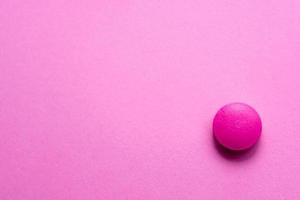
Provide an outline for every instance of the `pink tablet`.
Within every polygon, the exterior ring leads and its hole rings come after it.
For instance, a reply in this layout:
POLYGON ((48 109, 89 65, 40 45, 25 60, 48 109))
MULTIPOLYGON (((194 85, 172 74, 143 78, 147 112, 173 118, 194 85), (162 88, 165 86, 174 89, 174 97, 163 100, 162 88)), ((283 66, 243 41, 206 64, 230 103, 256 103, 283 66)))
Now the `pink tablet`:
POLYGON ((245 150, 251 147, 256 143, 260 136, 262 128, 261 120, 257 112, 253 108, 246 104, 242 103, 233 103, 226 105, 219 110, 216 115, 213 122, 213 129, 214 135, 218 142, 228 149, 235 150, 245 150))

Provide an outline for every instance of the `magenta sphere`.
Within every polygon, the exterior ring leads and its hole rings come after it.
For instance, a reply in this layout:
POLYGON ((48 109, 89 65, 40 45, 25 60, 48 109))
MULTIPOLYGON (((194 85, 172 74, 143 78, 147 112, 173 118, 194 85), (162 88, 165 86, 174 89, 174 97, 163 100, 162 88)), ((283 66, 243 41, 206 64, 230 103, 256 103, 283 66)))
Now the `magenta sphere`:
POLYGON ((250 106, 246 104, 242 103, 232 103, 226 105, 220 109, 217 113, 214 118, 213 125, 213 132, 216 140, 222 145, 226 148, 236 151, 245 150, 251 147, 256 143, 259 138, 261 134, 262 129, 262 125, 261 120, 257 112, 250 106))

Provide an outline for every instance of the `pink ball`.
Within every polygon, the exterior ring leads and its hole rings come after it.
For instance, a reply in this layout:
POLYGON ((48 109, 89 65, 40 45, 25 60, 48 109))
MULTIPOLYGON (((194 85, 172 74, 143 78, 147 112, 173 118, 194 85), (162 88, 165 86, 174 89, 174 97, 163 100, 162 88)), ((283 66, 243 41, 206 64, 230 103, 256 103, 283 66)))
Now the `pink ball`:
POLYGON ((231 150, 243 150, 247 149, 251 147, 256 143, 259 138, 261 134, 262 129, 262 125, 261 120, 258 114, 253 108, 246 104, 242 103, 233 103, 226 105, 220 109, 217 113, 214 118, 213 125, 213 132, 216 139, 220 144, 227 148, 231 150))

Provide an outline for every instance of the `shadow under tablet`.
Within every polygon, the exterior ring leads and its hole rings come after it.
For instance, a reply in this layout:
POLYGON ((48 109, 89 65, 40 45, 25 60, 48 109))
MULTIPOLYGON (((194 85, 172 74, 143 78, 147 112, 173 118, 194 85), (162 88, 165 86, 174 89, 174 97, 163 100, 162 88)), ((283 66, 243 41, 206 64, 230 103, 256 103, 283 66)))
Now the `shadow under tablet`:
POLYGON ((215 148, 221 156, 228 160, 235 161, 244 161, 250 159, 255 153, 259 145, 260 141, 259 141, 252 147, 246 150, 239 151, 235 151, 228 149, 223 146, 217 141, 215 137, 213 137, 213 141, 215 148))

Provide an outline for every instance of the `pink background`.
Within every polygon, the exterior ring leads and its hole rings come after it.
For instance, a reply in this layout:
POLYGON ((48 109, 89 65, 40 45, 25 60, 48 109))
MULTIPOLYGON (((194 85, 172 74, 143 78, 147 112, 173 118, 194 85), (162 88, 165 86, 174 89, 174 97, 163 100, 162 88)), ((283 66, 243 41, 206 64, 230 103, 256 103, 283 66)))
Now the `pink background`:
POLYGON ((0 0, 0 200, 7 200, 161 200, 194 200, 198 199, 217 200, 250 199, 295 200, 300 198, 300 38, 300 0, 241 0, 237 1, 155 0, 64 0, 0 0), (252 150, 243 155, 233 156, 221 151, 213 142, 211 132, 212 118, 220 106, 233 101, 247 102, 258 110, 263 120, 263 134, 259 144, 252 150))

